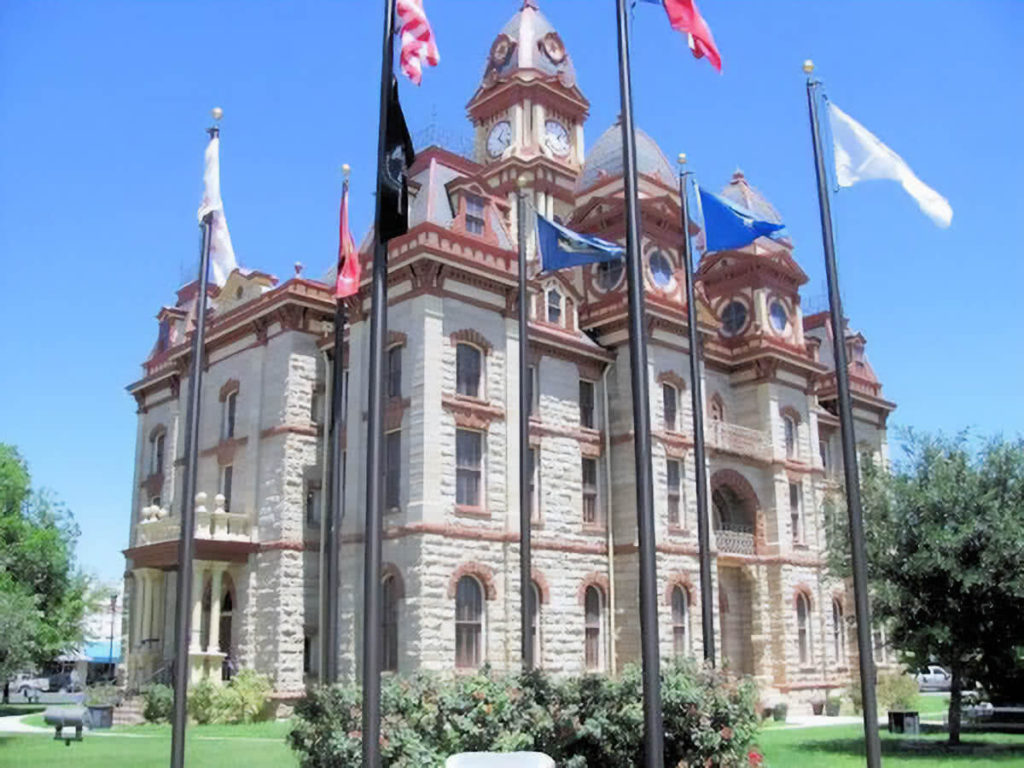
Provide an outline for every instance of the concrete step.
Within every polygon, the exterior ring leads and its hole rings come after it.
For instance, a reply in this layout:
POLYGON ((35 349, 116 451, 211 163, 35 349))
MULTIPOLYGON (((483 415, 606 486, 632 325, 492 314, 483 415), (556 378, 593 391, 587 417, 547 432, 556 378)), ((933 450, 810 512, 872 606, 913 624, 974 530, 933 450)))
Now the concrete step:
POLYGON ((133 725, 141 723, 145 721, 143 714, 144 706, 144 701, 142 697, 131 697, 124 700, 121 705, 115 708, 113 714, 113 725, 133 725))

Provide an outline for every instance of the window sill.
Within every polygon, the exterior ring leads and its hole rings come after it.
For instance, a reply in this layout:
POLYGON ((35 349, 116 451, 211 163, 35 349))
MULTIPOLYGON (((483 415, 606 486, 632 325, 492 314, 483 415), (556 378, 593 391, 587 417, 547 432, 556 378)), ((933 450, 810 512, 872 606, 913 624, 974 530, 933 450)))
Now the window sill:
POLYGON ((584 523, 582 526, 582 533, 586 535, 601 535, 603 536, 607 534, 608 530, 607 526, 603 524, 593 524, 584 523))
POLYGON ((806 543, 802 542, 793 542, 793 547, 795 550, 808 551, 810 550, 810 546, 806 543))
POLYGON ((692 535, 691 531, 683 527, 677 525, 669 524, 667 529, 668 535, 684 538, 690 538, 692 535))
POLYGON ((490 519, 491 515, 488 509, 478 506, 462 505, 456 504, 454 511, 456 515, 478 519, 490 519))

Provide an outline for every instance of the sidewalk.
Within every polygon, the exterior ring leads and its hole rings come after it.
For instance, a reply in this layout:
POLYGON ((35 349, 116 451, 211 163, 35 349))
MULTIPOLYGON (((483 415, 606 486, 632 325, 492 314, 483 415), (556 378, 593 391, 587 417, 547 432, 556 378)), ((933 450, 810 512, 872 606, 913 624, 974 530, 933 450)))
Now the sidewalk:
POLYGON ((53 733, 53 728, 45 728, 29 725, 20 721, 27 715, 21 714, 8 716, 0 717, 0 733, 53 733))

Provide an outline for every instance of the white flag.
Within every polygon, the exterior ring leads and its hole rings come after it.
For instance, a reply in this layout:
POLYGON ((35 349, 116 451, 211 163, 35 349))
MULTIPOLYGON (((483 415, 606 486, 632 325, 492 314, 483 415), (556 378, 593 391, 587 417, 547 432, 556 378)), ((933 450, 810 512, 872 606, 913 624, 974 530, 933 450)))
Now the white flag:
POLYGON ((931 218, 936 225, 944 228, 950 225, 953 214, 951 207, 946 199, 919 179, 901 157, 894 152, 863 126, 841 110, 830 101, 828 105, 832 129, 837 180, 840 186, 849 187, 859 181, 877 179, 890 179, 900 182, 906 192, 914 198, 923 212, 931 218))
POLYGON ((210 257, 213 281, 219 286, 223 286, 231 272, 238 267, 226 222, 220 191, 219 162, 219 137, 215 136, 210 141, 205 153, 204 186, 204 195, 198 211, 198 218, 201 223, 207 214, 212 214, 210 233, 210 257))

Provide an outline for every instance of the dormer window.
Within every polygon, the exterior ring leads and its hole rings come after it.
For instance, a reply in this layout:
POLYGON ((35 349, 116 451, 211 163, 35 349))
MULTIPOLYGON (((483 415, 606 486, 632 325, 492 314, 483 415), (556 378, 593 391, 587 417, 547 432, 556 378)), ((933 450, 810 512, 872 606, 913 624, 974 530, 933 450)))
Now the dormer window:
POLYGON ((484 199, 476 195, 466 194, 466 215, 465 219, 467 232, 480 235, 484 233, 485 224, 484 217, 484 199))
POLYGON ((665 289, 671 284, 673 277, 673 270, 671 262, 665 254, 659 251, 654 251, 649 258, 649 268, 651 277, 655 285, 660 288, 665 289))
POLYGON ((546 318, 549 323, 560 325, 562 321, 562 296, 557 289, 551 288, 546 293, 546 318))
POLYGON ((157 347, 157 352, 163 352, 169 347, 170 339, 170 322, 166 320, 160 323, 158 336, 157 347))
POLYGON ((722 313, 722 331, 725 336, 733 336, 739 333, 746 323, 747 317, 747 308, 743 303, 737 300, 733 300, 727 304, 722 313))

